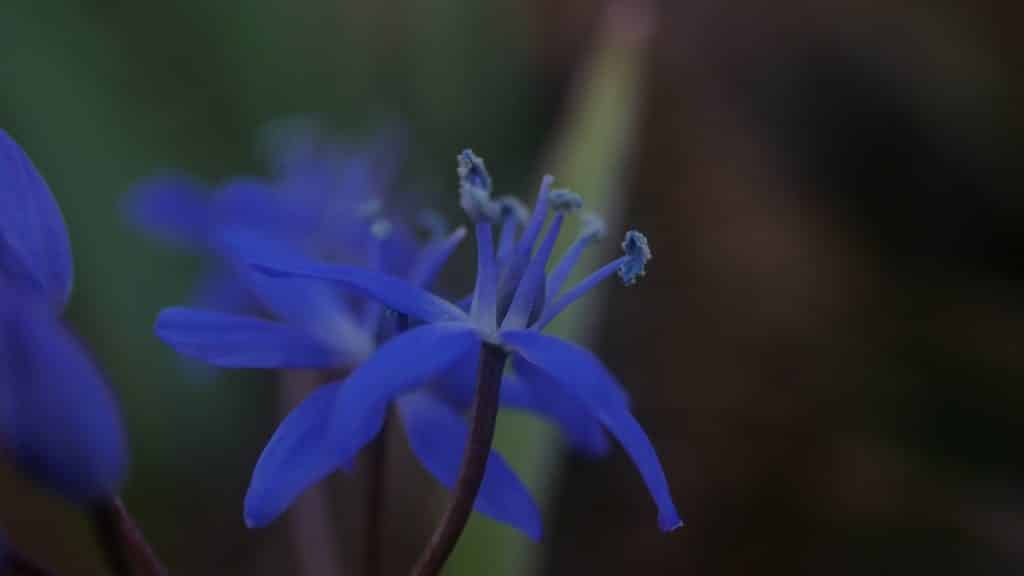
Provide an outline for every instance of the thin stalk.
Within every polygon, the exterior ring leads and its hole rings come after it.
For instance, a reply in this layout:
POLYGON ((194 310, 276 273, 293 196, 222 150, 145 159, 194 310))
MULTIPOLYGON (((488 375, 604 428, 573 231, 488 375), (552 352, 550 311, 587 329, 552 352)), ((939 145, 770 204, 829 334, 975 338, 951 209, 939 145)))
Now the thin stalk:
MULTIPOLYGON (((326 483, 319 483, 309 489, 297 499, 287 514, 287 524, 299 576, 327 576, 343 574, 342 563, 337 553, 338 542, 331 514, 331 505, 326 483)), ((286 414, 312 392, 320 382, 321 375, 317 373, 287 371, 282 373, 282 381, 280 401, 282 414, 286 414)))
POLYGON ((383 541, 383 524, 388 480, 387 476, 389 453, 389 419, 386 415, 381 432, 370 447, 369 462, 366 479, 367 485, 367 502, 364 523, 364 555, 363 572, 364 576, 379 576, 381 572, 381 545, 383 541))
POLYGON ((435 576, 439 573, 453 550, 467 523, 483 479, 494 435, 499 399, 501 377, 507 355, 505 351, 494 345, 485 343, 482 348, 471 428, 458 479, 449 506, 431 540, 412 571, 414 576, 435 576))
POLYGON ((2 559, 0 563, 0 574, 9 574, 13 576, 54 576, 53 572, 37 563, 17 550, 7 547, 4 551, 2 559))
POLYGON ((128 512, 120 498, 116 497, 96 506, 93 511, 93 521, 99 543, 109 565, 117 576, 132 576, 136 574, 144 576, 165 576, 167 572, 134 520, 128 512))

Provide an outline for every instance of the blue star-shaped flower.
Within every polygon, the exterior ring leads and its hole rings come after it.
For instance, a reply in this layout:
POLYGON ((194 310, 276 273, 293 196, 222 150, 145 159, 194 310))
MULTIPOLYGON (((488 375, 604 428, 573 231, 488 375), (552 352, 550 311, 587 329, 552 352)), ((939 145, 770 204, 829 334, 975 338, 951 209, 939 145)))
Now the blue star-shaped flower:
MULTIPOLYGON (((601 423, 619 441, 637 466, 659 510, 659 528, 668 531, 681 525, 663 470, 647 435, 629 411, 628 400, 617 381, 594 355, 572 343, 542 334, 544 327, 570 304, 607 277, 617 273, 626 285, 636 282, 651 254, 643 234, 628 232, 622 246, 626 254, 597 270, 571 289, 561 288, 581 249, 597 233, 592 229, 581 237, 549 276, 545 271, 566 214, 581 203, 573 193, 550 190, 552 178, 544 178, 535 208, 517 238, 520 209, 514 202, 490 200, 490 179, 481 160, 467 150, 459 158, 461 204, 474 221, 477 244, 477 282, 467 308, 439 297, 406 280, 374 270, 317 263, 252 236, 236 235, 231 241, 239 257, 271 277, 320 279, 335 282, 351 291, 376 301, 417 323, 412 328, 390 339, 343 381, 317 392, 281 425, 267 449, 253 481, 268 498, 294 484, 306 485, 338 462, 348 461, 374 436, 381 411, 392 400, 443 378, 456 366, 477 364, 482 349, 499 350, 510 357, 517 378, 528 383, 542 405, 548 396, 556 398, 558 406, 578 406, 601 423), (503 220, 503 229, 496 252, 491 222, 503 220), (550 209, 556 212, 542 239, 541 232, 550 209)), ((438 446, 437 450, 452 450, 452 446, 438 446)))
POLYGON ((116 401, 95 365, 59 319, 71 292, 73 272, 70 245, 61 212, 48 187, 26 154, 7 133, 0 129, 0 444, 12 455, 19 469, 32 479, 78 503, 92 503, 116 495, 124 476, 127 462, 126 445, 116 401))
MULTIPOLYGON (((240 287, 253 297, 256 305, 246 312, 176 307, 162 311, 156 323, 156 334, 182 354, 220 367, 309 368, 335 372, 353 370, 372 355, 378 345, 404 330, 404 320, 386 312, 379 301, 340 294, 334 283, 316 279, 272 277, 242 267, 232 266, 240 287)), ((265 244, 270 250, 311 255, 334 254, 333 260, 354 260, 367 269, 403 278, 425 290, 465 236, 464 228, 447 233, 434 216, 426 221, 432 237, 422 248, 399 222, 383 218, 376 198, 363 196, 346 204, 361 211, 336 223, 345 232, 311 243, 292 231, 314 230, 294 223, 228 217, 205 221, 203 237, 226 262, 235 260, 224 239, 240 238, 265 244)), ((316 450, 298 449, 293 442, 309 443, 323 434, 329 404, 341 382, 332 382, 318 389, 287 418, 259 458, 245 503, 245 519, 250 526, 264 526, 279 516, 303 490, 339 468, 347 468, 354 453, 339 459, 325 458, 316 450), (276 474, 282 465, 291 470, 286 478, 276 474)), ((404 395, 395 402, 413 452, 428 471, 449 487, 454 483, 459 469, 458 456, 468 434, 459 411, 467 407, 459 387, 446 387, 444 378, 434 390, 404 395)), ((477 509, 538 539, 540 532, 540 514, 530 495, 497 453, 476 505, 477 509)), ((595 421, 576 407, 558 403, 560 398, 531 394, 520 381, 505 385, 506 406, 539 412, 560 423, 589 452, 601 452, 604 440, 595 421)), ((282 183, 286 188, 239 205, 251 213, 271 212, 255 202, 286 202, 292 209, 284 214, 315 213, 305 203, 323 207, 321 194, 328 181, 315 175, 326 166, 308 159, 301 150, 285 154, 293 167, 282 183)), ((353 433, 368 441, 381 429, 387 402, 353 433)), ((328 189, 333 194, 347 194, 347 187, 328 189)))

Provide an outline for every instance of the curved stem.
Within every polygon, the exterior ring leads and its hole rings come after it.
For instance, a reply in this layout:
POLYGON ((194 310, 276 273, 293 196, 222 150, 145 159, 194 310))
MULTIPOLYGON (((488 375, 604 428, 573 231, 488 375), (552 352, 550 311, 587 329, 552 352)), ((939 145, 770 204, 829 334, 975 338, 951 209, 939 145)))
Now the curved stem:
POLYGON ((5 574, 10 574, 14 576, 54 576, 54 573, 40 565, 17 550, 8 547, 4 551, 2 561, 0 561, 0 573, 5 574))
POLYGON ((507 355, 505 351, 494 345, 485 343, 482 348, 471 428, 459 475, 450 504, 428 546, 421 556, 411 574, 417 576, 434 576, 439 573, 455 546, 467 523, 483 480, 494 434, 499 401, 501 377, 507 355))
POLYGON ((116 497, 97 506, 93 512, 93 521, 101 547, 112 570, 119 576, 131 576, 135 574, 146 576, 165 576, 167 572, 124 505, 120 498, 116 497))
MULTIPOLYGON (((295 573, 301 576, 322 576, 344 574, 342 562, 337 551, 337 540, 335 527, 331 513, 331 499, 327 484, 322 483, 310 488, 298 498, 287 515, 287 526, 296 565, 295 573)), ((282 371, 281 376, 281 390, 279 400, 282 414, 286 414, 317 388, 324 376, 318 372, 298 371, 282 371)))
POLYGON ((367 480, 367 500, 364 536, 364 563, 363 572, 364 576, 379 576, 381 572, 381 552, 383 540, 383 532, 382 528, 388 481, 387 472, 389 453, 389 419, 387 414, 381 430, 370 449, 370 459, 367 480))

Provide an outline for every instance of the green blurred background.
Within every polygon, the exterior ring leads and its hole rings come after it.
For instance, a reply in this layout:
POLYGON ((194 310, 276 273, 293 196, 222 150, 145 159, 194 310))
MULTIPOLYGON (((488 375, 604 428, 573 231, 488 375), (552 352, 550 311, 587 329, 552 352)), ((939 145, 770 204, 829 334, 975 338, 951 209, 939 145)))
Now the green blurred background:
MULTIPOLYGON (((185 300, 200 262, 139 235, 121 220, 118 202, 136 180, 164 169, 181 168, 214 182, 237 173, 265 173, 256 139, 268 120, 314 112, 354 142, 401 122, 411 135, 405 184, 454 217, 454 153, 469 145, 486 158, 500 192, 532 196, 539 174, 550 171, 608 214, 615 230, 634 225, 649 234, 655 254, 650 276, 636 289, 611 288, 557 328, 591 344, 625 383, 663 460, 687 527, 669 535, 657 533, 653 505, 623 454, 598 463, 561 455, 548 430, 514 417, 502 420, 501 443, 548 504, 544 544, 532 545, 509 530, 475 517, 449 574, 660 574, 845 573, 1018 574, 1024 571, 1024 387, 1021 160, 1024 123, 1019 107, 1024 50, 1015 2, 906 6, 842 0, 827 3, 730 1, 622 2, 611 8, 595 0, 445 1, 58 2, 12 0, 0 4, 0 122, 28 151, 63 205, 75 252, 76 284, 70 320, 103 365, 123 402, 135 463, 124 498, 174 574, 296 574, 283 523, 252 532, 242 527, 241 503, 251 467, 278 419, 274 377, 256 372, 215 375, 182 363, 151 335, 156 311, 185 300)), ((14 542, 66 574, 102 573, 82 515, 29 486, 5 466, 0 472, 0 523, 14 542)), ((424 542, 446 496, 412 467, 389 488, 387 573, 403 574, 424 542)), ((358 574, 358 521, 359 475, 330 482, 347 573, 358 574)), ((464 249, 455 266, 467 271, 471 255, 464 249)))

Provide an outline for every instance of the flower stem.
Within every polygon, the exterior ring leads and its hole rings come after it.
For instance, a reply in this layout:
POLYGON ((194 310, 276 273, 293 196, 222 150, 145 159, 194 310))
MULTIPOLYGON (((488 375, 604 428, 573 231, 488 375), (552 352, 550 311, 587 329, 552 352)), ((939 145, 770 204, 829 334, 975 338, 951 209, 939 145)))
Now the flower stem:
POLYGON ((53 572, 37 563, 32 559, 26 556, 19 551, 9 547, 4 550, 2 560, 0 563, 0 574, 9 574, 13 576, 54 576, 53 572))
POLYGON ((381 546, 383 539, 382 527, 387 488, 387 475, 389 452, 389 419, 386 414, 381 431, 370 448, 370 458, 366 481, 368 490, 364 534, 364 557, 363 572, 364 576, 379 576, 381 572, 381 546))
POLYGON ((138 574, 145 576, 164 576, 168 573, 128 512, 120 498, 116 497, 97 506, 93 511, 93 521, 99 542, 108 563, 115 574, 119 576, 131 576, 138 574))
POLYGON ((434 576, 439 573, 455 546, 467 523, 483 480, 494 434, 499 401, 501 378, 507 354, 500 347, 485 343, 482 348, 471 428, 459 475, 450 504, 428 546, 421 556, 411 574, 417 576, 434 576))
MULTIPOLYGON (((326 484, 320 484, 309 489, 297 499, 287 516, 288 530, 296 562, 296 573, 302 576, 320 576, 337 575, 344 573, 342 562, 337 552, 337 539, 333 520, 331 516, 331 499, 326 484)), ((317 388, 323 377, 321 373, 300 371, 283 371, 280 401, 282 413, 286 414, 317 388)))

